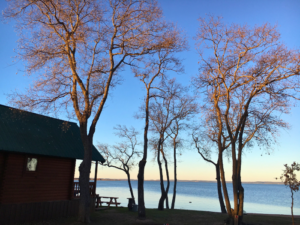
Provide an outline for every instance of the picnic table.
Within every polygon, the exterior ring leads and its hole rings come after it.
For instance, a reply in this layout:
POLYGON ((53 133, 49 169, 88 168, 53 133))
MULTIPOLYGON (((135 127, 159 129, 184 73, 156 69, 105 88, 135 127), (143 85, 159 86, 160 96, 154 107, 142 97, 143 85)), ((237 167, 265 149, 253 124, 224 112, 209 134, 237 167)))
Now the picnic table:
POLYGON ((104 203, 108 204, 108 209, 110 206, 111 205, 115 205, 117 208, 120 203, 117 202, 118 197, 109 197, 96 195, 96 208, 98 208, 100 204, 101 207, 103 202, 104 203), (106 201, 105 201, 106 197, 107 199, 111 199, 106 201))

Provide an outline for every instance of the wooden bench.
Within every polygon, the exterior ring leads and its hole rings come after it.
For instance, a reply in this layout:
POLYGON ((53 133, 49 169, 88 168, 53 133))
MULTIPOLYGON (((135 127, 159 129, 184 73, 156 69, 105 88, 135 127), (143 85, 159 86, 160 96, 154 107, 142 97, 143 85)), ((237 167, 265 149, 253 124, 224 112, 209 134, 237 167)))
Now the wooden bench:
POLYGON ((101 207, 102 205, 102 203, 106 203, 108 206, 109 209, 110 205, 115 205, 117 208, 119 204, 122 204, 117 202, 118 197, 109 197, 96 195, 96 208, 98 208, 100 204, 101 207), (104 201, 105 198, 111 199, 108 201, 104 201), (102 199, 104 200, 101 200, 102 199))

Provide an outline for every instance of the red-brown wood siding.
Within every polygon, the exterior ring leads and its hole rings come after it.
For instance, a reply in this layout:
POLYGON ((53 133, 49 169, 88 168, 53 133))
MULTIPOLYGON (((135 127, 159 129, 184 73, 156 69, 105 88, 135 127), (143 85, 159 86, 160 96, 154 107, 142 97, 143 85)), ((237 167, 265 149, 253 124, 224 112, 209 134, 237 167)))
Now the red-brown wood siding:
POLYGON ((74 198, 74 178, 75 174, 76 160, 74 159, 72 163, 72 168, 70 178, 69 185, 70 183, 70 189, 69 198, 70 200, 74 198))
POLYGON ((0 152, 0 186, 1 184, 2 178, 1 180, 3 171, 4 165, 4 153, 2 152, 0 152))
POLYGON ((1 199, 2 191, 3 176, 5 161, 5 154, 2 152, 0 152, 0 197, 1 199))
POLYGON ((8 153, 6 161, 2 181, 2 192, 0 196, 0 203, 19 203, 40 202, 47 201, 66 200, 70 199, 70 194, 72 190, 70 188, 70 179, 73 179, 74 175, 74 159, 70 159, 51 157, 16 154, 8 153), (26 167, 27 157, 34 157, 38 158, 37 170, 34 172, 30 172, 26 171, 26 167))

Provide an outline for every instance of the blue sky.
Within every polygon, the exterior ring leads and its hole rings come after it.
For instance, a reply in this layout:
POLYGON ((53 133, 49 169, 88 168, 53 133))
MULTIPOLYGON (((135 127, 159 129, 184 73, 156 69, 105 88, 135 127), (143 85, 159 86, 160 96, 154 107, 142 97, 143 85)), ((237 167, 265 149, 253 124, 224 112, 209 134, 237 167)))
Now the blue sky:
MULTIPOLYGON (((290 48, 300 48, 300 15, 298 11, 300 7, 300 0, 255 0, 251 1, 241 0, 168 0, 159 0, 166 20, 174 22, 177 26, 185 31, 189 44, 189 49, 178 56, 184 60, 185 73, 177 76, 177 80, 188 86, 192 77, 197 74, 199 58, 196 51, 193 38, 198 30, 198 17, 205 17, 209 14, 223 17, 225 23, 247 24, 250 26, 261 25, 267 22, 273 25, 277 24, 281 37, 281 41, 290 48)), ((269 155, 262 149, 254 148, 250 151, 246 151, 243 157, 242 176, 242 181, 275 181, 275 177, 281 176, 284 163, 290 164, 295 160, 299 162, 300 150, 300 109, 298 104, 289 114, 281 117, 291 124, 291 129, 287 131, 282 130, 278 139, 279 146, 274 146, 274 151, 269 155)), ((95 146, 98 142, 113 144, 119 141, 113 134, 113 127, 118 124, 136 127, 142 135, 143 121, 134 119, 133 115, 137 112, 145 93, 142 85, 128 69, 123 74, 124 82, 112 92, 98 123, 94 139, 95 146)), ((0 23, 1 34, 0 39, 0 104, 8 105, 6 95, 15 90, 23 91, 31 83, 33 78, 25 76, 23 62, 13 63, 14 50, 17 46, 18 37, 14 30, 13 23, 6 24, 0 23)), ((201 159, 195 149, 191 147, 184 150, 182 155, 179 159, 178 170, 178 179, 193 180, 215 180, 215 174, 214 167, 201 159)), ((159 179, 158 164, 151 162, 152 153, 150 152, 145 173, 145 179, 159 179)), ((112 168, 99 168, 98 177, 105 178, 125 178, 125 174, 112 168)), ((231 180, 231 164, 225 160, 225 171, 227 180, 231 180)), ((135 179, 138 171, 136 167, 132 172, 131 177, 135 179)), ((6 7, 6 3, 1 0, 0 5, 1 11, 6 7)), ((173 176, 173 164, 170 164, 170 175, 173 176)), ((60 115, 60 119, 65 119, 64 115, 60 115)), ((216 159, 216 155, 212 155, 213 159, 216 159)))

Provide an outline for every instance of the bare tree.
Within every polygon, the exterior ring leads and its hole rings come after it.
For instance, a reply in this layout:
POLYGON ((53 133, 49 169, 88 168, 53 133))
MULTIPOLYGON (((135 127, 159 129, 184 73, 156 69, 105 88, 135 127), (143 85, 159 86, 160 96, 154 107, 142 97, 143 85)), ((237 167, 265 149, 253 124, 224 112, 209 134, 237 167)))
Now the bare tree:
POLYGON ((27 75, 35 74, 37 79, 33 85, 24 94, 15 93, 10 96, 11 101, 18 107, 33 110, 39 109, 42 113, 48 113, 64 108, 68 110, 79 121, 81 136, 84 148, 84 158, 79 168, 80 172, 80 193, 79 220, 83 222, 90 222, 89 174, 91 165, 92 144, 97 122, 101 114, 109 93, 109 89, 118 83, 118 73, 124 64, 133 65, 137 56, 154 53, 163 49, 172 49, 175 43, 174 39, 177 34, 172 25, 162 20, 162 12, 155 0, 111 0, 107 1, 89 0, 8 0, 9 5, 3 14, 6 19, 17 19, 17 29, 20 33, 19 46, 19 58, 26 61, 27 75))
POLYGON ((187 122, 198 112, 198 108, 194 102, 194 98, 187 106, 189 109, 186 114, 182 117, 179 117, 175 119, 172 125, 167 131, 168 135, 171 139, 171 145, 173 149, 174 172, 174 179, 173 194, 171 206, 171 210, 175 208, 176 195, 177 185, 177 155, 180 151, 178 153, 178 149, 183 148, 184 144, 184 140, 179 137, 179 134, 186 130, 186 129, 190 129, 191 126, 187 122))
MULTIPOLYGON (((176 83, 174 79, 167 81, 158 97, 155 98, 155 101, 150 104, 150 112, 149 116, 152 123, 152 130, 160 136, 156 145, 157 162, 159 167, 160 176, 161 196, 158 206, 158 210, 163 210, 164 201, 166 200, 166 208, 169 209, 168 197, 168 193, 170 185, 169 173, 168 168, 168 162, 166 157, 166 153, 164 149, 164 143, 167 138, 171 135, 171 132, 168 133, 167 130, 171 128, 175 124, 181 120, 187 119, 191 114, 194 114, 197 110, 196 104, 194 102, 194 98, 187 95, 187 89, 176 83), (165 189, 164 185, 162 167, 161 163, 160 154, 162 155, 165 167, 166 174, 167 178, 167 185, 165 189)), ((174 147, 176 155, 176 143, 174 147)), ((176 142, 177 135, 174 140, 176 142)))
POLYGON ((171 206, 171 209, 174 209, 175 207, 177 184, 177 152, 178 148, 182 147, 182 142, 183 142, 179 137, 179 131, 182 130, 184 125, 180 124, 180 118, 177 118, 169 129, 171 134, 169 135, 172 140, 171 141, 171 146, 173 147, 173 151, 174 169, 174 179, 173 194, 171 206))
POLYGON ((280 128, 288 128, 287 123, 281 120, 278 113, 287 113, 291 105, 290 99, 295 98, 294 90, 299 87, 300 56, 299 51, 289 50, 278 41, 280 36, 275 27, 267 24, 252 28, 235 24, 228 26, 223 23, 220 18, 209 17, 207 20, 199 18, 200 26, 197 36, 201 65, 199 69, 199 76, 194 79, 194 84, 202 93, 206 94, 205 104, 211 109, 209 113, 214 115, 218 149, 220 155, 223 151, 222 142, 222 134, 229 137, 232 161, 232 175, 234 206, 232 211, 224 178, 224 171, 221 157, 219 158, 221 177, 227 212, 231 221, 235 218, 235 223, 242 224, 244 191, 241 181, 242 152, 245 147, 250 147, 256 144, 269 148, 276 142, 276 136, 280 128), (204 57, 211 52, 210 57, 204 57))
POLYGON ((168 192, 170 185, 169 179, 168 162, 166 158, 166 154, 165 149, 167 144, 165 142, 169 136, 165 136, 165 132, 160 133, 158 132, 159 139, 154 137, 150 140, 150 146, 151 144, 153 151, 154 149, 154 161, 156 160, 158 164, 159 169, 160 181, 161 196, 159 200, 158 206, 158 210, 164 210, 164 202, 165 204, 167 209, 169 209, 168 194, 168 192), (166 174, 167 180, 167 186, 164 185, 163 170, 162 163, 164 163, 165 167, 166 174), (163 157, 163 159, 161 159, 161 158, 161 153, 163 157))
POLYGON ((217 162, 212 161, 211 157, 212 149, 214 149, 213 143, 214 145, 216 140, 217 139, 212 139, 210 138, 215 138, 215 134, 214 127, 210 127, 208 123, 207 123, 202 127, 193 127, 192 136, 193 141, 196 148, 201 157, 207 162, 211 163, 215 166, 217 185, 217 187, 219 202, 221 210, 221 213, 227 213, 226 210, 223 197, 222 190, 220 172, 220 165, 219 160, 222 156, 224 151, 229 147, 230 143, 227 143, 226 140, 229 137, 225 138, 223 136, 222 148, 222 152, 218 156, 217 162), (213 129, 208 129, 208 128, 212 128, 213 129))
POLYGON ((143 158, 139 163, 138 182, 138 215, 141 219, 146 217, 144 197, 144 172, 147 160, 148 146, 149 115, 149 107, 150 99, 157 97, 157 90, 159 90, 161 86, 164 82, 167 71, 182 72, 182 68, 180 60, 174 56, 174 54, 183 50, 186 48, 186 42, 184 38, 177 32, 173 33, 172 46, 168 49, 159 51, 156 55, 150 56, 145 57, 141 59, 139 67, 133 68, 133 73, 134 71, 136 77, 140 79, 143 83, 145 87, 146 91, 146 95, 143 104, 141 108, 141 113, 135 117, 145 119, 144 135, 143 158))
MULTIPOLYGON (((202 105, 201 110, 202 115, 200 121, 200 125, 195 125, 192 127, 192 131, 191 135, 193 140, 193 143, 201 157, 206 161, 214 165, 215 166, 217 185, 218 196, 221 210, 222 213, 226 213, 226 210, 223 197, 222 190, 220 171, 220 161, 223 162, 223 155, 224 151, 226 151, 230 145, 229 136, 222 133, 220 138, 221 146, 216 162, 211 159, 211 155, 215 149, 218 154, 218 127, 216 121, 217 121, 215 116, 209 105, 202 105)), ((226 154, 229 155, 227 150, 226 154)), ((224 178, 225 181, 225 175, 224 178)))
POLYGON ((280 179, 285 183, 283 184, 289 187, 291 192, 291 198, 292 200, 291 205, 291 209, 292 221, 293 225, 295 224, 294 222, 293 209, 293 205, 294 201, 293 192, 295 192, 299 191, 300 183, 300 181, 298 181, 295 173, 296 171, 300 171, 300 164, 299 164, 295 162, 289 166, 287 164, 283 165, 285 166, 285 169, 280 177, 280 179))
POLYGON ((125 126, 118 125, 115 129, 119 132, 115 133, 119 137, 125 139, 125 141, 112 146, 112 151, 110 146, 106 144, 98 144, 97 146, 101 154, 105 157, 106 163, 102 165, 118 169, 124 171, 127 177, 130 193, 135 205, 134 195, 132 189, 130 175, 130 170, 136 165, 135 158, 140 156, 140 152, 136 150, 138 144, 137 139, 138 132, 132 127, 129 129, 125 126))

